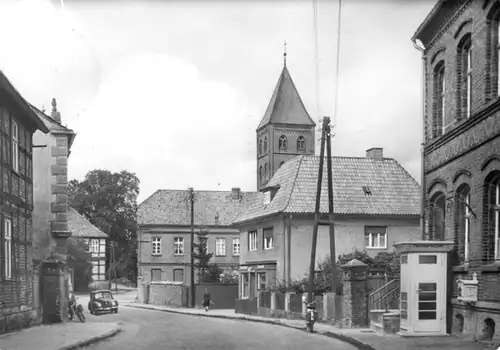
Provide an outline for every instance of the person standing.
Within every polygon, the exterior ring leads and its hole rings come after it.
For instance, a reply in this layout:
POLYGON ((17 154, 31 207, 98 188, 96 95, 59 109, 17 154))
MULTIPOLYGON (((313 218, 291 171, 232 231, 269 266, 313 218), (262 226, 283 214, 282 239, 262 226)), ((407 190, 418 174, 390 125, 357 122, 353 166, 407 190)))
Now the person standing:
POLYGON ((203 298, 203 306, 205 307, 205 311, 209 312, 209 307, 211 302, 210 293, 209 295, 208 291, 206 287, 205 290, 203 298))

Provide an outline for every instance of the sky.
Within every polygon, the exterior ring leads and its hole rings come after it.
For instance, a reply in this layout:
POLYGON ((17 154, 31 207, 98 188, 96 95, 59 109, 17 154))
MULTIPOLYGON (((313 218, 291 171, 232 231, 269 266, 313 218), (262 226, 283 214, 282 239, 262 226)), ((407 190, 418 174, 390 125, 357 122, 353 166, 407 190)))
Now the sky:
POLYGON ((308 111, 319 127, 321 116, 330 116, 335 127, 332 149, 333 156, 365 156, 366 148, 384 147, 384 156, 396 159, 420 183, 421 103, 421 58, 409 39, 437 1, 429 0, 342 0, 340 46, 337 40, 338 0, 318 0, 316 21, 318 50, 316 50, 313 0, 236 1, 80 0, 0 0, 0 41, 2 45, 0 68, 28 101, 50 114, 51 100, 54 96, 64 124, 77 133, 69 161, 69 177, 82 180, 87 172, 94 169, 107 169, 116 173, 124 169, 136 174, 141 181, 139 202, 158 189, 229 190, 236 186, 245 191, 256 191, 256 129, 264 113, 283 67, 284 42, 287 42, 287 66, 308 111), (337 47, 340 55, 338 84, 336 78, 337 47), (334 109, 336 86, 338 93, 338 108, 334 109))

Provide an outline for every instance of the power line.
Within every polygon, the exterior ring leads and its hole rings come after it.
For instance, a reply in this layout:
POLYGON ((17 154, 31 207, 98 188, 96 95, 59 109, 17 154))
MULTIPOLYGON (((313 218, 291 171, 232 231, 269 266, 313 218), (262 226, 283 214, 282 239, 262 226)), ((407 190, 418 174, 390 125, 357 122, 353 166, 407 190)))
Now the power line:
POLYGON ((338 14, 337 37, 337 48, 336 63, 335 82, 334 105, 333 122, 333 126, 337 126, 338 97, 338 93, 339 75, 340 50, 341 24, 341 11, 342 7, 341 0, 338 0, 338 14))
POLYGON ((318 36, 319 38, 318 29, 318 0, 313 0, 313 35, 314 39, 315 61, 315 68, 316 90, 316 106, 317 110, 316 111, 318 115, 321 115, 320 104, 320 99, 319 95, 320 91, 319 74, 319 43, 318 36))

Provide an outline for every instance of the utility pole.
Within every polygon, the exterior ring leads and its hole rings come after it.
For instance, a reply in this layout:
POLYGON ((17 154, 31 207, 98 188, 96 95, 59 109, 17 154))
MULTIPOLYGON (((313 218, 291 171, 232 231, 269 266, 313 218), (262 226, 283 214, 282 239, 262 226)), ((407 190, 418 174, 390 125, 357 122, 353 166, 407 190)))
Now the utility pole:
POLYGON ((324 162, 325 140, 325 134, 327 129, 329 125, 329 118, 323 118, 322 133, 321 139, 319 171, 318 175, 316 199, 314 219, 314 223, 312 239, 312 245, 311 250, 309 278, 308 299, 309 303, 313 301, 313 292, 315 275, 316 251, 318 230, 318 226, 320 217, 320 212, 321 190, 322 186, 323 166, 324 162))
POLYGON ((327 120, 326 121, 327 126, 322 126, 325 128, 327 148, 327 164, 328 186, 329 219, 329 228, 330 250, 330 255, 332 264, 331 279, 331 291, 336 293, 336 253, 335 238, 334 215, 333 186, 332 169, 331 141, 331 134, 330 117, 324 117, 323 121, 327 120))
POLYGON ((194 308, 195 306, 195 292, 194 287, 195 289, 194 268, 194 191, 192 187, 187 190, 189 191, 191 208, 191 231, 190 238, 191 236, 190 243, 190 280, 191 300, 191 307, 194 308))

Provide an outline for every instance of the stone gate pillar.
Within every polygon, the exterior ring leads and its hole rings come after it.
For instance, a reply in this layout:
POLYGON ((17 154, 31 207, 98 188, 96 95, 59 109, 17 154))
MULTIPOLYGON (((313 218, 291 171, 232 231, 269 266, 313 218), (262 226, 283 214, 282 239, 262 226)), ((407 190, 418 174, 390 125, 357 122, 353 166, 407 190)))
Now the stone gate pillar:
POLYGON ((341 266, 343 277, 343 309, 344 317, 349 319, 350 326, 364 326, 368 325, 368 291, 367 278, 368 266, 355 258, 348 263, 341 266))

